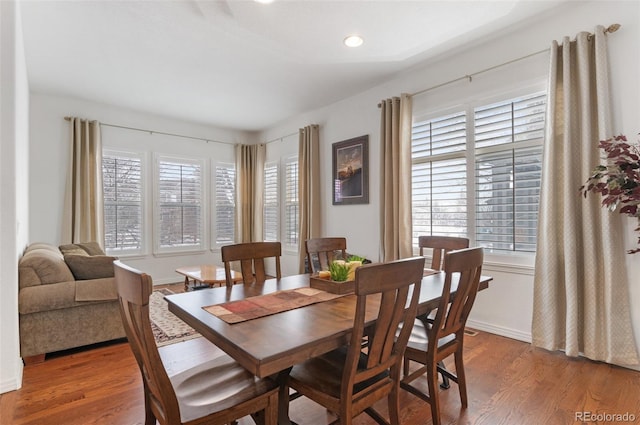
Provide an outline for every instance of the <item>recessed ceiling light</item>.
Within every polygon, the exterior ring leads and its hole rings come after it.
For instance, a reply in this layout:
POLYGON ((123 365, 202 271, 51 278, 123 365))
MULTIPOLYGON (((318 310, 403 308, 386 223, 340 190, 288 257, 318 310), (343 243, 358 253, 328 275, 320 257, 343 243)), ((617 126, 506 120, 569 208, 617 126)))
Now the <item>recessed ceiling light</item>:
POLYGON ((275 0, 254 0, 255 2, 263 4, 269 4, 273 2, 275 0))
POLYGON ((358 47, 362 45, 363 43, 363 38, 357 35, 349 35, 351 36, 347 36, 344 40, 344 44, 349 47, 358 47))

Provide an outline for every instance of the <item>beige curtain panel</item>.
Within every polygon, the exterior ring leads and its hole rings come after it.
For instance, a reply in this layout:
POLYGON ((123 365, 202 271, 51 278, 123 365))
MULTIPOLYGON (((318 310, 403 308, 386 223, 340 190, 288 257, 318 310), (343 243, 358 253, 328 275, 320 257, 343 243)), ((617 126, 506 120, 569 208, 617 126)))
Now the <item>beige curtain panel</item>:
POLYGON ((74 243, 94 241, 104 247, 104 221, 102 175, 102 148, 99 122, 75 118, 69 119, 71 136, 70 145, 69 166, 65 194, 62 230, 62 243, 74 243))
POLYGON ((610 212, 600 207, 600 200, 596 197, 579 197, 578 189, 599 162, 598 141, 612 136, 606 37, 603 27, 597 27, 594 37, 582 32, 571 42, 567 36, 561 43, 552 42, 546 129, 534 285, 534 308, 532 324, 533 344, 549 350, 564 350, 568 356, 584 355, 590 359, 623 365, 638 365, 638 355, 632 329, 620 214, 610 212))
POLYGON ((411 138, 412 116, 412 99, 407 93, 400 96, 384 100, 380 104, 381 112, 381 127, 380 131, 381 145, 381 250, 381 258, 386 262, 412 256, 411 169, 411 138))
POLYGON ((321 213, 320 190, 320 169, 319 146, 319 125, 310 125, 299 130, 299 206, 300 210, 299 257, 299 269, 300 273, 304 273, 305 248, 305 240, 321 236, 321 224, 320 217, 321 213))
POLYGON ((236 216, 235 227, 236 242, 242 243, 263 241, 263 228, 262 224, 263 212, 264 169, 266 154, 265 144, 256 145, 236 145, 235 151, 236 165, 236 216))

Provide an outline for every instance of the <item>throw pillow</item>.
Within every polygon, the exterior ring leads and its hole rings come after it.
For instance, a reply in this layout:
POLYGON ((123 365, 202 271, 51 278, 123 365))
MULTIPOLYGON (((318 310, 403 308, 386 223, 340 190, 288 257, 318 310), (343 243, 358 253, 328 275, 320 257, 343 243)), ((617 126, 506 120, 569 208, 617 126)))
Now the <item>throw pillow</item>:
POLYGON ((105 253, 97 242, 85 242, 81 243, 69 244, 64 245, 60 245, 59 248, 63 255, 69 254, 74 255, 87 255, 91 256, 100 255, 105 255, 105 253))
POLYGON ((77 245, 86 251, 89 255, 93 256, 98 255, 105 255, 105 253, 98 243, 96 242, 85 242, 81 243, 79 243, 75 244, 77 245))
POLYGON ((86 280, 102 278, 113 277, 114 275, 113 261, 116 260, 116 257, 101 255, 92 256, 68 254, 64 256, 65 261, 69 267, 76 280, 86 280))
POLYGON ((89 255, 87 251, 86 251, 81 247, 75 244, 68 244, 64 245, 60 245, 59 248, 60 252, 64 255, 80 255, 87 256, 89 255))

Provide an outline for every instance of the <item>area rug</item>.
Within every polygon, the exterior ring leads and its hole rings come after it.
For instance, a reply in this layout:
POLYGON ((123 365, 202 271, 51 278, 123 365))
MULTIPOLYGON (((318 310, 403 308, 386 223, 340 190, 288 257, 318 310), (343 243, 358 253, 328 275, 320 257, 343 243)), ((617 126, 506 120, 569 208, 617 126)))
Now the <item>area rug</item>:
POLYGON ((195 338, 200 336, 196 331, 168 310, 167 302, 164 300, 164 296, 174 294, 170 289, 160 289, 153 292, 150 297, 150 309, 149 309, 151 324, 156 342, 158 346, 162 346, 179 342, 195 338))

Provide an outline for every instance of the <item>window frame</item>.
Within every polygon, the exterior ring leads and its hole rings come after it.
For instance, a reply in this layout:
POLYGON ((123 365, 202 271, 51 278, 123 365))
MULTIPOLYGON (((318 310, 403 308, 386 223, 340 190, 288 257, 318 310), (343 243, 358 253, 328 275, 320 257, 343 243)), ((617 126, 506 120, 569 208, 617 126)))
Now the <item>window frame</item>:
POLYGON ((208 174, 207 163, 204 159, 174 155, 170 154, 154 153, 153 180, 154 185, 153 196, 153 234, 154 246, 153 255, 158 256, 205 252, 208 241, 207 220, 208 214, 207 177, 208 174), (160 189, 160 164, 163 162, 177 163, 187 165, 195 165, 200 167, 200 224, 200 242, 196 244, 166 247, 161 246, 160 216, 161 212, 160 189))
MULTIPOLYGON (((147 210, 148 198, 147 187, 148 183, 147 172, 147 164, 148 166, 147 156, 142 152, 130 151, 117 149, 106 148, 102 150, 102 158, 109 157, 137 159, 140 163, 140 220, 140 247, 136 249, 132 249, 106 248, 106 220, 105 223, 105 254, 124 258, 133 257, 139 257, 147 254, 148 239, 147 222, 147 210)), ((104 167, 103 170, 103 213, 106 219, 106 206, 112 203, 104 198, 104 167)), ((117 200, 114 205, 118 205, 117 200)))

